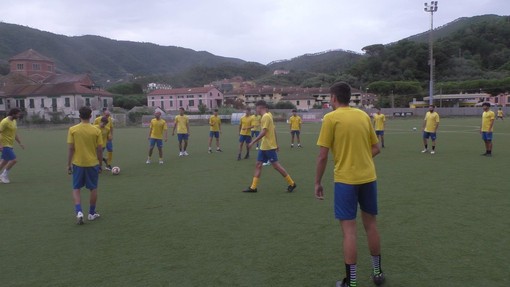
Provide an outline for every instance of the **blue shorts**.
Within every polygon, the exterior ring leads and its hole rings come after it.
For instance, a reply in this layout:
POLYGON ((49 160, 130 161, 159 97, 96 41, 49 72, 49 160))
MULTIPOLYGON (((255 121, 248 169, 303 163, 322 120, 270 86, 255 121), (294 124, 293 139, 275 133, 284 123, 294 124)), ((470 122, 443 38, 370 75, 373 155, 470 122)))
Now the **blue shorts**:
POLYGON ((248 145, 251 141, 251 136, 247 135, 240 135, 239 140, 240 143, 246 142, 248 145))
POLYGON ((278 161, 278 157, 277 153, 275 149, 271 150, 259 150, 258 153, 257 161, 261 162, 265 162, 264 163, 269 161, 269 162, 273 163, 278 161))
POLYGON ((16 159, 16 155, 15 155, 12 147, 3 147, 1 159, 7 161, 15 160, 16 159))
POLYGON ((298 135, 299 136, 300 135, 300 131, 298 130, 292 130, 291 133, 291 135, 298 135))
POLYGON ((163 146, 163 140, 161 139, 150 138, 149 140, 150 146, 150 148, 154 148, 154 147, 156 144, 158 148, 162 148, 163 146))
POLYGON ((377 136, 383 136, 384 134, 384 130, 376 130, 375 132, 377 136))
POLYGON ((252 129, 251 134, 251 136, 252 138, 256 138, 260 133, 260 131, 253 131, 252 129))
POLYGON ((219 131, 210 131, 209 136, 211 138, 219 138, 220 134, 219 131))
POLYGON ((178 135, 178 141, 180 142, 184 140, 187 141, 189 136, 189 134, 185 133, 187 134, 179 134, 178 132, 177 137, 178 135))
POLYGON ((492 141, 493 137, 493 133, 491 132, 482 132, 482 139, 485 141, 492 141))
POLYGON ((113 145, 112 140, 107 140, 106 147, 107 151, 109 152, 113 152, 113 145))
POLYGON ((358 202, 359 203, 360 209, 368 214, 377 215, 378 211, 377 202, 377 183, 375 181, 369 183, 356 185, 352 185, 335 182, 334 208, 335 212, 335 218, 342 220, 352 220, 356 218, 358 202))
POLYGON ((98 185, 99 165, 94 167, 80 167, 73 164, 73 189, 80 189, 85 186, 88 190, 96 189, 98 185))
POLYGON ((423 133, 423 137, 424 139, 428 139, 430 137, 432 141, 435 141, 437 137, 436 134, 437 133, 427 132, 424 131, 423 133))

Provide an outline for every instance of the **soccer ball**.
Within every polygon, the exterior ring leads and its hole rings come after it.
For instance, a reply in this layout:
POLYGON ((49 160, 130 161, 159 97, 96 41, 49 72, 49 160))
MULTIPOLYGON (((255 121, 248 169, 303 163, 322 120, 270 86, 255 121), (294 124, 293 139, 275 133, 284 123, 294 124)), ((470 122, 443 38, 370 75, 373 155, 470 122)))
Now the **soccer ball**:
POLYGON ((413 131, 416 131, 418 129, 415 127, 413 127, 413 131))
POLYGON ((120 173, 120 168, 117 166, 116 166, 112 168, 111 171, 112 175, 119 175, 120 173))

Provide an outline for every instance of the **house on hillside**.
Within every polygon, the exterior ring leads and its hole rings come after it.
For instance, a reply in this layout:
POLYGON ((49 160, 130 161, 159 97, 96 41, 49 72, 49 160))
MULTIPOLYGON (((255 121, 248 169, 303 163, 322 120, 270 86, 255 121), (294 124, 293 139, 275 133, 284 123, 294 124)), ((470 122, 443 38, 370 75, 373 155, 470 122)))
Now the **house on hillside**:
POLYGON ((199 111, 199 106, 204 105, 208 111, 223 106, 224 95, 215 87, 209 86, 207 87, 182 88, 172 89, 163 89, 155 90, 147 94, 147 102, 149 107, 158 107, 166 111, 175 111, 182 107, 187 111, 195 112, 199 111))
POLYGON ((111 109, 113 104, 113 95, 96 86, 88 74, 75 75, 71 74, 57 74, 54 61, 42 55, 35 50, 30 49, 9 59, 10 73, 0 81, 0 111, 5 113, 12 108, 20 108, 27 117, 40 117, 49 120, 56 117, 61 118, 66 117, 77 118, 79 107, 88 106, 97 113, 104 108, 111 109))

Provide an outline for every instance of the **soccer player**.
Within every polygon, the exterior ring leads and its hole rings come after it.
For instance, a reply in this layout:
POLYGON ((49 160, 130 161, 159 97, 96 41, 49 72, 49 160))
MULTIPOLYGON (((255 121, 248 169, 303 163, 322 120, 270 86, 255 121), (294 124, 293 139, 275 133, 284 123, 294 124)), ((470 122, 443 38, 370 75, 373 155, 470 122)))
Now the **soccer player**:
POLYGON ((422 154, 428 152, 428 138, 431 138, 432 143, 432 147, 431 154, 435 154, 436 141, 440 118, 438 113, 434 111, 435 107, 434 105, 430 105, 429 110, 426 114, 424 119, 423 128, 423 138, 424 150, 422 150, 422 154))
POLYGON ((301 129, 302 121, 301 117, 297 115, 297 110, 293 109, 295 110, 292 110, 292 115, 289 119, 289 123, 291 136, 291 148, 295 147, 294 146, 294 140, 296 136, 297 138, 297 147, 300 148, 302 147, 300 143, 300 133, 301 129))
MULTIPOLYGON (((251 127, 252 125, 251 134, 252 139, 256 138, 260 133, 260 122, 261 116, 256 113, 252 116, 251 127)), ((256 150, 259 150, 259 142, 257 142, 256 145, 256 150)))
POLYGON ((24 145, 22 144, 18 135, 17 134, 17 124, 16 120, 21 116, 21 110, 17 108, 13 108, 8 112, 7 117, 3 119, 0 123, 0 149, 2 152, 0 163, 0 170, 3 170, 0 176, 0 181, 4 183, 10 183, 8 176, 9 172, 16 163, 17 163, 16 156, 13 150, 14 142, 15 141, 19 144, 22 149, 24 149, 24 145))
POLYGON ((102 159, 102 146, 103 144, 101 131, 89 123, 93 111, 87 106, 79 108, 80 123, 69 128, 67 139, 68 147, 68 173, 73 175, 73 196, 76 214, 77 224, 83 225, 83 214, 81 204, 81 200, 80 189, 85 186, 90 192, 90 202, 88 220, 93 221, 101 216, 95 211, 97 200, 98 175, 101 171, 100 163, 102 159))
POLYGON ((113 130, 114 132, 113 125, 113 120, 110 112, 107 108, 103 108, 103 116, 98 116, 94 121, 94 125, 99 125, 102 117, 105 116, 108 118, 108 125, 107 125, 110 130, 110 135, 107 142, 104 144, 106 144, 107 156, 107 170, 110 170, 111 165, 113 157, 113 130))
POLYGON ((265 162, 270 161, 273 167, 284 177, 288 184, 287 191, 292 193, 297 186, 297 185, 283 167, 278 161, 277 151, 279 149, 272 115, 268 111, 268 106, 266 102, 261 100, 256 103, 256 112, 261 115, 261 132, 252 142, 248 144, 248 148, 250 148, 257 142, 261 140, 260 148, 258 154, 254 175, 251 186, 242 192, 251 192, 249 193, 257 192, 257 186, 261 175, 262 165, 265 162))
POLYGON ((158 111, 154 113, 155 118, 151 120, 149 127, 149 138, 148 136, 149 144, 149 151, 147 160, 145 164, 151 164, 151 158, 155 144, 157 146, 159 154, 159 164, 164 164, 163 157, 163 133, 164 135, 164 139, 166 143, 168 139, 168 129, 167 124, 165 120, 161 118, 161 112, 158 111))
POLYGON ((174 125, 172 133, 172 137, 174 135, 177 128, 177 133, 179 145, 179 152, 180 150, 179 156, 188 156, 189 154, 187 153, 188 139, 190 135, 189 120, 188 115, 187 117, 184 113, 184 108, 180 106, 179 111, 179 115, 175 117, 174 125))
POLYGON ((504 120, 503 117, 504 119, 504 115, 501 106, 499 109, 498 107, 497 115, 497 119, 499 119, 504 120))
POLYGON ((385 115, 381 113, 381 109, 379 108, 377 108, 377 113, 373 116, 373 120, 376 134, 378 137, 382 147, 383 148, 385 147, 384 142, 384 136, 385 124, 386 118, 385 120, 385 115))
MULTIPOLYGON (((106 116, 102 116, 104 117, 101 117, 100 124, 98 125, 93 125, 96 127, 101 130, 102 139, 103 143, 106 143, 111 134, 108 125, 109 122, 107 117, 106 116)), ((106 164, 106 168, 107 170, 111 170, 111 166, 108 165, 107 159, 106 159, 103 157, 102 159, 105 164, 106 164)), ((103 145, 103 155, 104 157, 104 152, 105 148, 103 145)), ((100 162, 101 167, 102 166, 102 162, 100 162)))
POLYGON ((356 224, 357 207, 359 202, 361 212, 361 216, 367 236, 369 250, 372 257, 372 280, 378 285, 382 284, 384 277, 381 267, 381 260, 380 239, 376 222, 376 216, 378 212, 376 174, 373 158, 380 152, 378 141, 369 116, 361 110, 348 107, 351 95, 351 89, 349 85, 340 82, 332 85, 330 89, 333 111, 324 116, 322 125, 317 144, 320 148, 317 160, 315 184, 315 197, 322 201, 324 197, 323 187, 321 183, 327 164, 330 149, 334 159, 334 205, 335 217, 339 220, 343 234, 343 249, 346 277, 341 281, 337 282, 336 286, 347 287, 355 287, 357 283, 356 276, 357 259, 356 224))
POLYGON ((239 146, 239 151, 238 155, 237 160, 241 160, 241 157, 243 146, 246 142, 246 154, 244 158, 244 159, 248 159, 250 150, 250 145, 249 145, 252 139, 251 136, 252 121, 251 112, 250 108, 247 108, 246 111, 245 115, 240 119, 239 130, 239 136, 240 134, 239 141, 240 145, 239 146))
POLYGON ((492 157, 492 146, 493 132, 493 128, 495 117, 495 116, 494 112, 490 110, 490 103, 486 102, 482 104, 483 111, 484 111, 482 115, 482 125, 480 131, 483 140, 485 144, 486 150, 486 151, 482 156, 492 157))
POLYGON ((209 140, 208 153, 212 153, 212 148, 211 148, 213 137, 216 138, 216 151, 218 152, 222 152, 221 148, 220 147, 220 143, 219 139, 221 131, 221 120, 219 116, 218 118, 218 109, 214 109, 214 113, 209 119, 210 131, 209 136, 209 140))

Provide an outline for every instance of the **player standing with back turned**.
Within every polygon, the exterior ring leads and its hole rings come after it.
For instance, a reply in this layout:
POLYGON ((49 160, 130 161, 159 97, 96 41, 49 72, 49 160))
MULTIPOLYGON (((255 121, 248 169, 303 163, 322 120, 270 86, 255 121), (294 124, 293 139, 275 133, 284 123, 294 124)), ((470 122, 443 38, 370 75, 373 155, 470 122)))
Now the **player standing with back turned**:
POLYGON ((430 105, 429 110, 426 114, 424 119, 423 128, 423 138, 424 150, 422 150, 422 154, 428 152, 428 138, 431 138, 432 143, 432 147, 431 154, 435 154, 436 141, 440 118, 438 113, 434 111, 435 107, 434 105, 430 105))

